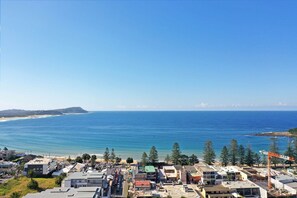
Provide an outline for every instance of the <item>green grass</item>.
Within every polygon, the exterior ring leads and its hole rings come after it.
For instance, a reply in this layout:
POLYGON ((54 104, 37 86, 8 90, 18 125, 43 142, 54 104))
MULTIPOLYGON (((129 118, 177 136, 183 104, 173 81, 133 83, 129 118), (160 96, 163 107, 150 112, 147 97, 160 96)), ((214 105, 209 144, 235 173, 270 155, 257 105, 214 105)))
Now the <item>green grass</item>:
POLYGON ((39 189, 37 190, 32 190, 27 188, 27 184, 29 183, 30 179, 31 178, 24 177, 20 177, 16 179, 11 179, 5 183, 0 185, 0 197, 8 197, 14 192, 18 192, 22 195, 20 196, 24 196, 29 193, 33 193, 45 190, 46 189, 50 189, 55 187, 55 178, 33 178, 38 182, 39 186, 39 189))

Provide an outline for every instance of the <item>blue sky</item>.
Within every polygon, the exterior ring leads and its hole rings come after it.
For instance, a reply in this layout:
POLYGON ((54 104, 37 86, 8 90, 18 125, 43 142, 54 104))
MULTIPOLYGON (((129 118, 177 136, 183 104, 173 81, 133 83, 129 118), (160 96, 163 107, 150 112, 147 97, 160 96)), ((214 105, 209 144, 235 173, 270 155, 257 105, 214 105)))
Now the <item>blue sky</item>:
POLYGON ((297 20, 297 1, 166 1, 21 1, 1 0, 1 48, 0 109, 14 108, 35 109, 47 109, 71 106, 81 106, 89 110, 154 110, 165 109, 180 110, 233 109, 237 110, 284 109, 297 110, 297 20))

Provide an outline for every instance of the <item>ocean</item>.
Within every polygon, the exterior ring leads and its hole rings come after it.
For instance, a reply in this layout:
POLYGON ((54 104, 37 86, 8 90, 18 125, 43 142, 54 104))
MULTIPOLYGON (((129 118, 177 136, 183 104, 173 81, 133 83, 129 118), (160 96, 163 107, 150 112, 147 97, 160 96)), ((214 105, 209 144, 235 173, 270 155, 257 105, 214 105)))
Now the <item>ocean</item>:
MULTIPOLYGON (((221 148, 225 145, 229 145, 231 139, 236 139, 238 143, 246 146, 250 146, 255 151, 269 149, 270 137, 260 137, 251 135, 260 132, 283 131, 297 127, 297 111, 175 111, 119 112, 111 111, 109 112, 93 112, 85 114, 59 116, 37 119, 17 120, 4 122, 0 122, 0 148, 6 147, 20 151, 40 154, 45 155, 66 156, 70 155, 75 156, 83 153, 102 154, 106 147, 114 148, 117 155, 123 158, 130 156, 136 159, 140 159, 143 152, 149 153, 150 147, 155 145, 159 153, 159 159, 163 160, 165 155, 171 153, 171 149, 174 142, 179 142, 183 154, 195 154, 202 158, 204 142, 211 139, 218 158, 221 148)), ((279 137, 278 140, 280 150, 284 151, 290 139, 286 137, 279 137)))

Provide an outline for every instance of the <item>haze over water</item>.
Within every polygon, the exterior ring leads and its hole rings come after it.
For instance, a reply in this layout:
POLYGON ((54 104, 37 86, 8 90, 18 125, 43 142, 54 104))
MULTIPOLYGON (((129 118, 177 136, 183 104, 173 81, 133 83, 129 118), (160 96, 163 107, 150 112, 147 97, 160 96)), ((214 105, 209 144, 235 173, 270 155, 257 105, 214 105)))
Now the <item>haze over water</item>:
MULTIPOLYGON (((225 145, 228 145, 232 138, 237 139, 239 143, 245 146, 251 145, 252 149, 255 151, 262 149, 268 150, 270 142, 269 137, 258 137, 249 135, 258 132, 283 131, 297 126, 297 111, 177 111, 169 111, 157 112, 152 111, 150 112, 94 112, 86 114, 61 116, 39 119, 20 120, 5 122, 0 122, 0 147, 4 146, 22 151, 31 152, 41 154, 62 155, 64 156, 80 154, 85 152, 90 153, 103 154, 105 147, 114 148, 117 154, 124 158, 130 156, 139 159, 144 150, 148 153, 151 146, 155 145, 159 153, 160 160, 163 160, 165 155, 171 153, 172 143, 177 142, 180 144, 182 152, 186 154, 195 154, 201 157, 203 150, 203 145, 206 140, 212 140, 219 157, 221 148, 225 145)), ((282 150, 286 148, 289 138, 279 138, 279 146, 282 150)))

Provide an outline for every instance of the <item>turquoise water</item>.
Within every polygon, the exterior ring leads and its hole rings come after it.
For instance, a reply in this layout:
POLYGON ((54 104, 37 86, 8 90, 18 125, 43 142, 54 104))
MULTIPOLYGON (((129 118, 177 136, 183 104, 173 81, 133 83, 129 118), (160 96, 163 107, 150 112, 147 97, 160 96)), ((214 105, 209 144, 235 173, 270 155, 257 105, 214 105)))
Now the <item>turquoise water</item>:
MULTIPOLYGON (((182 112, 94 112, 86 114, 62 116, 38 119, 33 119, 4 122, 0 122, 0 147, 6 146, 17 150, 42 154, 61 155, 74 155, 85 152, 92 153, 103 153, 106 147, 115 148, 116 153, 123 158, 129 156, 139 159, 143 151, 148 152, 152 145, 156 146, 162 159, 165 154, 170 153, 173 142, 179 142, 182 152, 189 154, 193 153, 201 156, 203 149, 203 145, 206 140, 212 140, 218 156, 223 146, 228 144, 233 137, 240 143, 246 146, 249 145, 256 151, 262 149, 268 149, 270 143, 268 137, 258 137, 249 135, 258 132, 283 131, 297 126, 297 112, 282 111, 278 112, 262 112, 258 111, 254 112, 216 112, 212 111, 202 112, 182 112)), ((284 150, 289 139, 284 137, 279 139, 279 147, 284 150)))

